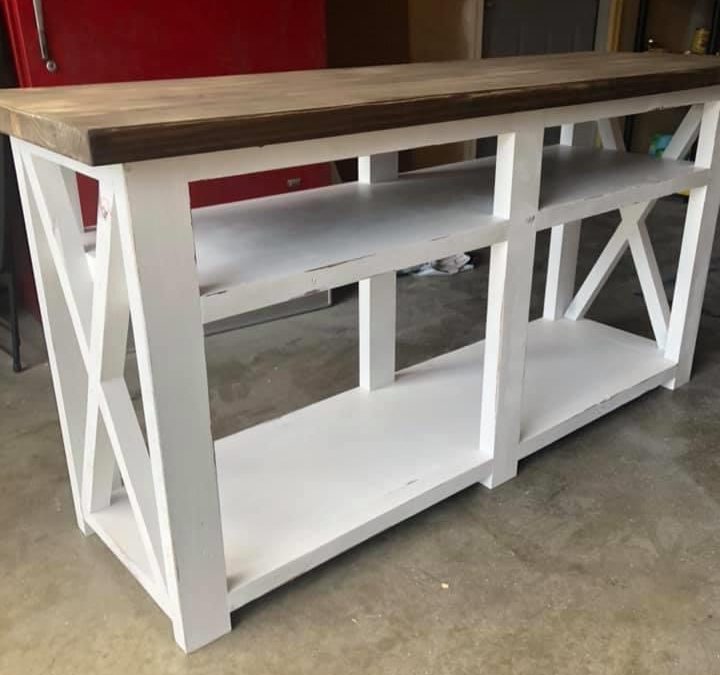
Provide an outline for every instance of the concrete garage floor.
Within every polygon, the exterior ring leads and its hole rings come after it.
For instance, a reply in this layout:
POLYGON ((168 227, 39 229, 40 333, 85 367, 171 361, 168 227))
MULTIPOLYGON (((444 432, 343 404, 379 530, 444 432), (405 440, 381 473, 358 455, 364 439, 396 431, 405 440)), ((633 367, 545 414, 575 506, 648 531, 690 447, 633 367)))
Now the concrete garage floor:
MULTIPOLYGON (((234 632, 188 658, 175 647, 167 619, 96 537, 84 539, 75 527, 48 366, 37 364, 19 376, 12 376, 9 359, 0 354, 0 671, 3 675, 113 673, 140 675, 260 673, 375 673, 610 674, 720 674, 720 259, 715 256, 703 318, 693 381, 678 392, 658 390, 525 460, 516 479, 494 491, 473 487, 233 614, 234 632)), ((214 432, 221 436, 356 385, 356 298, 347 290, 331 309, 207 339, 214 432)), ((477 271, 448 279, 402 279, 399 285, 399 362, 402 367, 468 343, 483 334, 488 258, 477 271)), ((592 317, 649 335, 649 326, 629 260, 625 260, 594 307, 592 317)), ((682 202, 667 199, 655 212, 650 228, 671 288, 683 211, 682 202)), ((608 215, 585 224, 581 273, 587 270, 618 218, 608 215)), ((539 313, 547 237, 540 237, 533 315, 539 313)))

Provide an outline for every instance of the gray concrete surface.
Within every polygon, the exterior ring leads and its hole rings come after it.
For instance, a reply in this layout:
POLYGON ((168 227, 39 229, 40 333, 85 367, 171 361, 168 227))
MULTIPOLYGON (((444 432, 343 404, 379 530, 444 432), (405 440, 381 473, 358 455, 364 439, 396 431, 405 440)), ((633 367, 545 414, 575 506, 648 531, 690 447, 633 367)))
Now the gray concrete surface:
MULTIPOLYGON (((494 491, 474 487, 359 547, 234 614, 232 634, 187 658, 174 645, 168 621, 96 537, 84 539, 75 527, 49 372, 35 343, 27 353, 37 362, 24 374, 13 376, 8 358, 0 354, 0 671, 1 675, 118 673, 135 675, 296 673, 503 674, 720 674, 720 277, 717 256, 711 272, 693 382, 675 393, 658 390, 522 462, 518 478, 494 491)), ((207 339, 214 432, 221 436, 348 388, 356 383, 356 299, 346 290, 334 308, 207 339)), ((471 342, 482 335, 488 260, 474 272, 447 279, 403 279, 399 286, 399 360, 402 367, 471 342)), ((592 316, 619 326, 650 334, 631 264, 625 260, 598 301, 592 316)), ((650 223, 670 291, 684 207, 677 201, 664 201, 650 223)), ((593 220, 584 227, 582 270, 587 270, 617 218, 606 217, 593 220)), ((533 314, 539 313, 547 238, 540 237, 533 314)), ((127 377, 137 392, 132 360, 127 377)))

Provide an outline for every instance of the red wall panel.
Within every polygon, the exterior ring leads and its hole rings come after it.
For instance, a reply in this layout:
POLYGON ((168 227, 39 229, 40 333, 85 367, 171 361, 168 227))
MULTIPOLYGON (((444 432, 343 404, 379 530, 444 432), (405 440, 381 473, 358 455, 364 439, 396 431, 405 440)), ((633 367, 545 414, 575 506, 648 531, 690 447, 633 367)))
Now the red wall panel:
MULTIPOLYGON (((42 2, 49 55, 58 64, 55 72, 49 72, 41 58, 32 0, 4 0, 3 5, 20 86, 40 86, 207 76, 320 68, 326 65, 325 0, 143 0, 46 0, 42 2)), ((192 205, 200 206, 325 185, 330 182, 330 167, 324 164, 195 183, 190 186, 192 205)), ((98 190, 91 180, 80 179, 83 214, 86 224, 94 224, 98 190)), ((23 304, 35 306, 28 262, 20 261, 23 304)))
POLYGON ((325 0, 209 0, 113 0, 109 2, 94 0, 42 0, 49 51, 58 65, 56 73, 49 73, 40 58, 32 0, 4 0, 21 86, 31 86, 205 76, 321 67, 325 65, 325 0))

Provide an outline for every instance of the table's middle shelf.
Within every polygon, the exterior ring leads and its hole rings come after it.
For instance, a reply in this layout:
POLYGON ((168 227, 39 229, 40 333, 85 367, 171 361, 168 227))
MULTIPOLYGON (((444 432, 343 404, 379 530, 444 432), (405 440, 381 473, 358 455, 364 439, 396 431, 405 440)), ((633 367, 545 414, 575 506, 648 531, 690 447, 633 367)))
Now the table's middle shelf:
MULTIPOLYGON (((251 310, 451 254, 488 246, 505 238, 507 222, 493 215, 494 157, 399 175, 398 180, 372 184, 349 183, 284 195, 198 209, 193 211, 193 225, 196 235, 197 258, 205 321, 251 310)), ((540 229, 706 184, 708 173, 690 163, 606 150, 551 146, 544 151, 540 208, 534 225, 540 229)))

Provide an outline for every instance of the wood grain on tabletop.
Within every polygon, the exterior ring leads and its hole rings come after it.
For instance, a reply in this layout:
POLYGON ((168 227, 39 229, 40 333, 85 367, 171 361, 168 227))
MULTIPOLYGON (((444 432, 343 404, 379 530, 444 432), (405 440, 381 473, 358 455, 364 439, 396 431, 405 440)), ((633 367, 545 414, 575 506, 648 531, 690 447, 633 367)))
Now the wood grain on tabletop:
POLYGON ((567 54, 263 74, 45 88, 0 90, 0 130, 91 165, 137 161, 346 134, 645 95, 720 84, 720 59, 711 57, 648 53, 574 53, 567 54))

